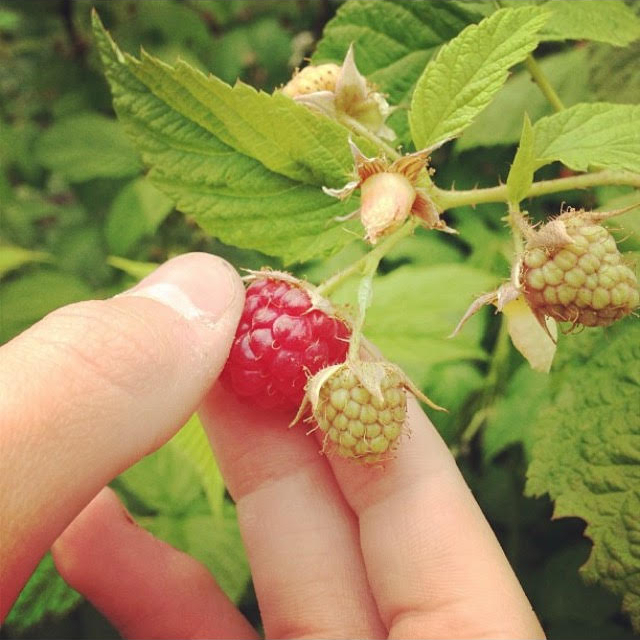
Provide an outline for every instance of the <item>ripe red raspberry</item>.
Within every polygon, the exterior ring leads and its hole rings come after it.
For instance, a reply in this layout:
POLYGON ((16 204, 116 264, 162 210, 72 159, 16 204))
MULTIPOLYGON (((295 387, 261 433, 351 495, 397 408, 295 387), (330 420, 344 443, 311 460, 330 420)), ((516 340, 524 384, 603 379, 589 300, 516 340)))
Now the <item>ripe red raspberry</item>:
POLYGON ((287 281, 265 277, 257 280, 248 287, 244 309, 224 372, 223 378, 236 394, 249 403, 265 408, 297 408, 302 401, 308 377, 329 365, 342 362, 346 357, 350 332, 344 322, 314 307, 306 289, 287 281))

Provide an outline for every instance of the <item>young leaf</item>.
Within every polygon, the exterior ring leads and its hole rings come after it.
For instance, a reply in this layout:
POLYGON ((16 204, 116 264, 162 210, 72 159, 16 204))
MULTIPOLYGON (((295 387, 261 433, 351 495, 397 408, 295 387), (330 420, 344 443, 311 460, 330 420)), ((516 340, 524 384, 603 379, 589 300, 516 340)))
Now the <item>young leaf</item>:
POLYGON ((535 166, 534 149, 534 138, 533 129, 528 114, 525 112, 520 142, 514 160, 507 178, 507 190, 510 202, 518 204, 526 196, 532 184, 535 166))
POLYGON ((141 171, 142 165, 138 156, 118 123, 111 118, 94 113, 81 113, 66 118, 55 123, 43 133, 36 146, 36 154, 40 162, 48 168, 59 173, 72 182, 81 182, 96 178, 117 178, 135 175, 141 171))
MULTIPOLYGON (((468 24, 478 21, 482 17, 456 2, 416 2, 412 0, 378 0, 374 2, 367 0, 352 0, 341 5, 333 19, 328 22, 312 59, 313 63, 332 62, 341 63, 350 45, 354 43, 358 68, 367 78, 389 96, 389 102, 393 105, 407 104, 416 82, 428 62, 440 46, 454 37, 468 24)), ((399 134, 403 143, 408 131, 406 110, 402 109, 391 115, 390 124, 399 134)))
MULTIPOLYGON (((531 79, 530 73, 525 69, 515 73, 508 80, 489 105, 464 132, 455 145, 455 150, 460 151, 479 146, 511 145, 519 141, 522 129, 522 115, 525 111, 534 122, 542 117, 553 113, 553 109, 538 87, 531 79)), ((540 68, 558 94, 568 105, 592 99, 589 88, 590 74, 590 67, 588 63, 589 51, 587 47, 573 49, 544 57, 538 63, 540 68)), ((610 71, 604 63, 600 68, 605 72, 610 71)))
POLYGON ((599 41, 622 47, 627 45, 640 37, 640 19, 635 15, 634 11, 621 0, 591 0, 587 2, 574 2, 566 0, 550 0, 542 5, 552 13, 551 17, 541 34, 543 40, 566 40, 570 39, 599 41))
MULTIPOLYGON (((324 195, 320 186, 341 186, 352 168, 347 129, 325 117, 317 115, 280 93, 267 95, 239 82, 233 88, 212 76, 205 76, 181 61, 173 68, 143 53, 140 61, 121 52, 104 29, 98 17, 94 14, 94 32, 119 116, 150 169, 149 176, 153 183, 176 203, 179 209, 193 216, 204 229, 227 243, 282 256, 287 263, 333 252, 353 240, 354 235, 333 220, 358 206, 353 203, 344 205, 324 195)), ((373 153, 372 144, 356 137, 364 152, 373 153)))
POLYGON ((30 628, 36 625, 65 615, 82 602, 82 596, 68 586, 57 571, 51 554, 47 553, 41 561, 21 592, 5 621, 6 629, 21 636, 30 628))
POLYGON ((580 517, 588 523, 584 534, 593 541, 592 552, 581 573, 589 581, 597 581, 623 597, 623 609, 629 613, 636 630, 640 629, 640 556, 638 552, 640 464, 640 421, 638 417, 638 400, 640 393, 640 324, 633 318, 601 333, 573 336, 571 346, 565 342, 562 346, 574 356, 552 377, 546 405, 535 426, 532 462, 528 471, 527 494, 537 496, 548 493, 555 502, 554 517, 580 517))
POLYGON ((617 169, 640 172, 640 106, 604 103, 578 104, 553 115, 541 119, 534 125, 536 168, 554 161, 559 161, 575 171, 585 171, 591 168, 602 168, 617 169))
POLYGON ((546 21, 549 14, 533 5, 517 9, 502 9, 476 25, 469 26, 440 50, 436 58, 428 64, 418 82, 413 96, 409 118, 413 138, 417 148, 423 148, 460 134, 488 104, 507 78, 509 68, 524 59, 536 46, 539 40, 537 33, 546 21))

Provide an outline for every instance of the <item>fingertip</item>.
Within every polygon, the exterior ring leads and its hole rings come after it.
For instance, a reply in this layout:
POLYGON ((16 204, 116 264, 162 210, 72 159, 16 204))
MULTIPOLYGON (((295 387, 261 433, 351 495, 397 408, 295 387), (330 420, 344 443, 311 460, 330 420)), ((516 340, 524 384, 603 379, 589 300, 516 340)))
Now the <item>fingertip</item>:
POLYGON ((158 539, 135 523, 113 491, 105 487, 87 506, 67 528, 54 544, 52 550, 55 563, 62 577, 101 611, 125 637, 198 637, 209 638, 226 637, 255 638, 254 631, 221 590, 208 570, 193 558, 158 539))
POLYGON ((237 321, 241 311, 244 298, 244 286, 238 273, 226 260, 211 254, 200 252, 193 252, 178 256, 161 265, 152 273, 131 289, 123 293, 120 297, 143 297, 155 300, 168 306, 189 320, 200 320, 206 324, 215 324, 228 315, 237 321))
POLYGON ((102 540, 108 540, 111 534, 116 532, 124 526, 137 526, 133 519, 112 489, 105 486, 78 515, 56 540, 51 549, 52 555, 58 571, 66 581, 75 586, 82 577, 82 569, 92 558, 97 551, 97 547, 91 532, 102 531, 102 540))

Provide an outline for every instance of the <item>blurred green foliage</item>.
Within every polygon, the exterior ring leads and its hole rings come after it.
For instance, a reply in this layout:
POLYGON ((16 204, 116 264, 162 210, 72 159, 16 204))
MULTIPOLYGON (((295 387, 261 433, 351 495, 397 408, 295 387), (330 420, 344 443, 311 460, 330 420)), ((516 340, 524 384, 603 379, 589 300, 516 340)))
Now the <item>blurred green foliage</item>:
MULTIPOLYGON (((129 0, 1 1, 0 9, 0 343, 5 342, 56 307, 78 300, 112 295, 128 287, 155 265, 177 254, 195 250, 220 254, 239 268, 280 267, 279 260, 226 245, 204 233, 194 221, 174 210, 171 202, 144 178, 141 159, 114 117, 109 90, 90 33, 90 8, 95 6, 118 44, 135 55, 140 47, 167 62, 181 59, 232 84, 238 78, 268 92, 283 83, 315 48, 324 27, 342 3, 319 0, 217 0, 136 2, 129 0)), ((584 585, 576 571, 589 555, 581 519, 550 520, 551 502, 523 496, 525 470, 532 443, 527 427, 548 381, 524 367, 522 358, 505 344, 499 320, 486 309, 456 342, 435 339, 453 325, 474 294, 493 287, 507 273, 510 244, 499 204, 451 211, 447 221, 461 232, 457 237, 419 233, 386 257, 369 319, 371 336, 390 358, 400 361, 432 397, 451 409, 450 414, 433 416, 499 538, 550 638, 633 637, 628 621, 619 611, 621 600, 600 587, 584 585), (420 312, 410 317, 395 299, 406 295, 407 280, 414 282, 411 306, 420 312), (459 291, 447 289, 452 272, 458 276, 459 291), (428 366, 419 359, 419 349, 429 350, 428 366), (401 325, 401 339, 391 339, 391 328, 401 325), (397 316, 385 313, 385 304, 396 305, 397 316)), ((204 561, 254 624, 259 625, 259 616, 231 504, 216 474, 215 461, 203 455, 197 423, 182 437, 121 476, 114 484, 132 511, 150 530, 204 561)), ((440 187, 494 186, 497 175, 505 180, 520 133, 524 106, 534 121, 551 110, 523 68, 516 68, 510 80, 460 140, 433 154, 440 187)), ((638 74, 630 71, 637 56, 637 44, 624 50, 600 43, 548 42, 539 49, 542 68, 567 105, 580 101, 638 102, 638 74)), ((0 638, 119 637, 98 612, 63 584, 47 555, 0 633, 0 638)), ((628 188, 603 189, 546 196, 526 205, 536 220, 557 212, 565 201, 575 206, 595 207, 628 199, 628 188)), ((294 272, 318 282, 363 253, 363 245, 356 242, 328 260, 295 265, 294 272)), ((383 62, 362 61, 382 78, 395 77, 397 95, 403 99, 441 39, 423 42, 424 54, 404 78, 383 62)), ((451 3, 451 14, 487 10, 488 3, 451 3)), ((538 172, 537 179, 557 177, 561 167, 551 164, 538 172)), ((330 58, 336 51, 328 39, 319 53, 330 58)), ((638 231, 622 248, 638 251, 638 231)), ((393 116, 406 130, 406 111, 393 116)), ((637 215, 623 228, 637 228, 637 215)))

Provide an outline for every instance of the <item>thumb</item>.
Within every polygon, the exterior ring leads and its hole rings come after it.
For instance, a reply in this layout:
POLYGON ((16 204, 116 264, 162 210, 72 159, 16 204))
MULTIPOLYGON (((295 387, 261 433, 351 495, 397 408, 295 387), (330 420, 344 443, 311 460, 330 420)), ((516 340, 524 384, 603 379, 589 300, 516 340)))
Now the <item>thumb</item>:
POLYGON ((0 510, 5 524, 0 547, 0 566, 4 567, 2 615, 46 550, 69 523, 104 485, 126 468, 167 441, 191 415, 224 366, 244 303, 242 280, 225 261, 207 254, 187 254, 169 261, 128 292, 106 301, 86 301, 59 309, 0 349, 0 449, 4 452, 0 480, 0 510))

